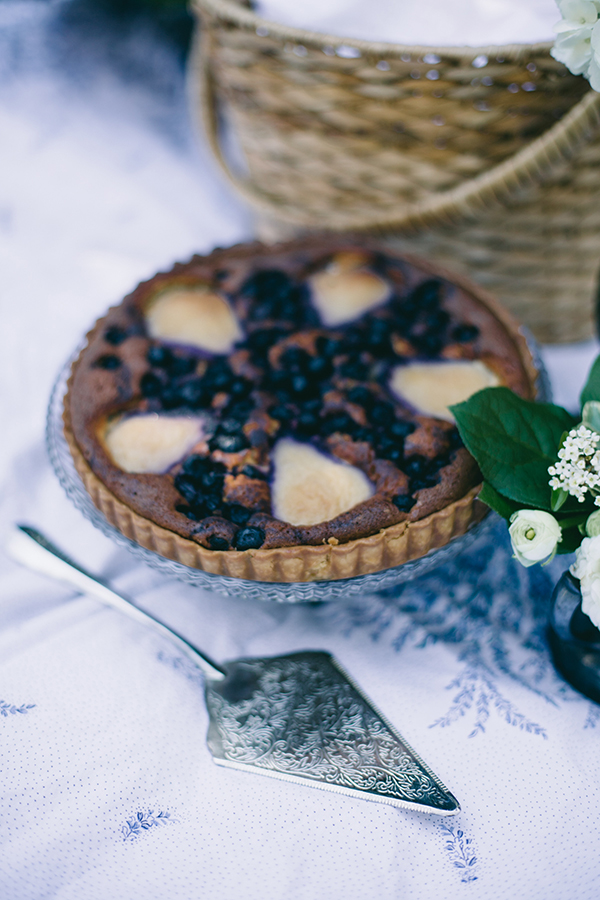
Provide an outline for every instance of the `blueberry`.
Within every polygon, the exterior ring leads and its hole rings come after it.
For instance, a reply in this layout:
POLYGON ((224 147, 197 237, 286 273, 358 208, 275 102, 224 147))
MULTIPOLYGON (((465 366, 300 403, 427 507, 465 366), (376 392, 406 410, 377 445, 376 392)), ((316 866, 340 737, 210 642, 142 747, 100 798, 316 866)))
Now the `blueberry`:
POLYGON ((220 472, 214 469, 203 472, 199 475, 198 480, 203 489, 209 494, 214 493, 221 495, 223 489, 224 479, 224 475, 220 472))
POLYGON ((211 534, 208 539, 209 546, 211 550, 229 550, 230 545, 227 539, 215 534, 211 534))
POLYGON ((422 477, 428 472, 429 466, 429 461, 421 456, 417 455, 409 458, 405 463, 403 467, 404 470, 409 476, 422 477))
POLYGON ((127 332, 122 328, 118 326, 111 326, 104 332, 104 338, 106 342, 114 346, 120 345, 127 337, 127 332))
POLYGON ((373 393, 363 386, 355 386, 347 394, 349 401, 368 409, 374 404, 375 400, 373 393))
POLYGON ((267 476, 261 471, 255 467, 248 465, 242 468, 241 473, 247 477, 253 479, 257 479, 266 480, 267 476))
POLYGON ((394 312, 394 321, 393 319, 394 328, 402 335, 408 334, 415 321, 415 316, 416 310, 412 309, 408 309, 404 306, 399 309, 395 309, 394 312))
POLYGON ((95 365, 97 367, 106 370, 114 370, 118 368, 122 365, 121 359, 117 356, 113 354, 106 354, 101 356, 96 360, 95 365))
POLYGON ((411 422, 397 419, 390 425, 389 430, 390 434, 398 438, 405 438, 415 430, 415 425, 411 422))
POLYGON ((255 354, 260 357, 264 357, 268 352, 270 348, 286 334, 286 331, 278 328, 269 328, 267 329, 260 329, 251 333, 246 340, 246 346, 255 354))
POLYGON ((170 376, 174 377, 178 377, 190 374, 196 369, 198 361, 194 356, 175 356, 174 354, 171 360, 166 367, 170 376))
POLYGON ((281 355, 279 362, 283 368, 293 373, 303 373, 307 371, 310 365, 312 358, 305 350, 297 347, 289 347, 281 355))
POLYGON ((234 376, 227 361, 223 359, 215 359, 209 365, 203 379, 205 386, 212 392, 227 391, 234 379, 234 376))
POLYGON ((217 465, 223 470, 225 469, 221 464, 213 464, 211 460, 207 457, 202 456, 198 454, 194 454, 185 460, 182 467, 182 471, 193 478, 198 478, 205 472, 210 470, 214 465, 216 469, 217 465))
POLYGON ((308 290, 304 290, 302 284, 298 289, 295 299, 295 308, 297 320, 302 322, 303 326, 312 328, 317 327, 321 324, 319 316, 315 308, 309 302, 309 297, 308 290))
POLYGON ((244 422, 247 420, 249 414, 255 407, 255 405, 251 398, 232 398, 228 404, 224 411, 225 416, 244 422))
POLYGON ((300 395, 304 395, 310 392, 312 386, 310 381, 304 374, 296 374, 292 376, 290 387, 293 394, 300 395))
POLYGON ((310 412, 317 415, 321 412, 322 404, 321 398, 317 397, 312 399, 308 399, 303 402, 302 410, 305 411, 310 412))
POLYGON ((424 488, 431 487, 439 481, 439 463, 436 461, 431 461, 421 456, 413 456, 406 461, 402 467, 410 479, 410 492, 413 493, 424 488))
POLYGON ((193 521, 199 521, 201 517, 197 513, 193 508, 185 504, 176 504, 175 507, 176 511, 184 515, 188 518, 193 521))
POLYGON ((174 485, 177 490, 189 504, 193 506, 198 496, 198 490, 196 482, 190 475, 180 472, 175 476, 174 485))
POLYGON ((234 540, 234 545, 236 549, 241 551, 251 549, 255 549, 261 547, 265 540, 266 535, 262 529, 255 527, 247 526, 239 530, 236 534, 234 540))
POLYGON ((416 499, 409 495, 398 495, 394 497, 393 496, 392 501, 401 512, 409 512, 411 508, 416 504, 416 499))
POLYGON ((231 504, 226 511, 227 518, 236 525, 245 527, 253 511, 239 504, 231 504))
POLYGON ((308 372, 311 377, 321 379, 329 378, 333 372, 333 366, 330 360, 324 357, 313 357, 308 364, 308 372))
POLYGON ((210 450, 218 449, 224 452, 231 453, 239 452, 249 446, 247 439, 243 434, 231 435, 221 434, 217 434, 210 440, 209 444, 210 450))
POLYGON ((437 479, 429 477, 420 478, 416 477, 410 479, 410 490, 412 494, 418 491, 432 486, 436 483, 437 479))
POLYGON ((320 419, 311 412, 302 412, 298 418, 296 428, 297 433, 301 436, 306 437, 316 434, 320 429, 320 419))
POLYGON ((199 408, 207 406, 211 399, 205 390, 201 379, 196 378, 186 382, 178 388, 178 392, 183 405, 193 408, 199 408))
POLYGON ((417 286, 412 292, 409 299, 409 304, 420 310, 425 309, 431 309, 439 303, 442 286, 442 282, 436 279, 429 279, 417 286))
POLYGON ((291 391, 291 377, 289 373, 283 370, 276 370, 269 373, 265 380, 264 388, 273 390, 277 393, 283 393, 291 391))
POLYGON ((282 404, 277 404, 274 406, 269 408, 268 412, 270 416, 274 419, 284 423, 290 421, 293 415, 289 408, 282 404))
POLYGON ((394 462, 400 461, 403 457, 403 448, 396 441, 382 436, 377 442, 376 449, 379 456, 394 462))
POLYGON ((375 349, 379 354, 391 350, 390 333, 390 324, 387 320, 375 318, 370 321, 366 338, 367 342, 371 348, 375 349))
POLYGON ((153 373, 150 372, 143 375, 140 382, 140 388, 143 396, 149 398, 156 397, 160 394, 163 387, 163 384, 160 378, 153 373))
POLYGON ((173 358, 173 353, 169 348, 159 345, 151 345, 147 352, 147 360, 152 365, 159 368, 168 368, 173 358))
POLYGON ((323 434, 344 433, 352 435, 357 430, 357 424, 347 413, 340 412, 329 416, 324 420, 321 426, 321 430, 323 434))
POLYGON ((357 358, 351 357, 348 361, 342 364, 339 369, 339 372, 342 377, 357 380, 364 380, 368 375, 368 366, 366 365, 357 358))
POLYGON ((203 497, 201 501, 202 505, 208 510, 211 515, 215 514, 221 507, 223 505, 220 497, 212 495, 208 495, 203 497))
POLYGON ((241 399, 246 397, 251 393, 253 386, 251 381, 242 377, 237 377, 232 380, 229 386, 228 391, 235 399, 239 398, 241 399))
POLYGON ((320 336, 316 339, 315 346, 318 354, 330 359, 342 352, 342 342, 338 339, 324 336, 320 336))
POLYGON ((452 337, 456 342, 469 342, 475 340, 479 334, 479 329, 473 325, 462 323, 453 328, 452 337))
POLYGON ((443 338, 435 333, 427 332, 424 334, 411 337, 411 340, 415 347, 422 353, 429 356, 437 356, 443 348, 444 344, 443 338))
POLYGON ((228 417, 221 420, 218 427, 219 433, 231 435, 239 433, 242 429, 243 423, 236 418, 232 417, 228 417))
POLYGON ((364 342, 363 330, 356 328, 348 328, 345 333, 342 339, 343 351, 354 350, 363 346, 364 342))
POLYGON ((288 275, 281 270, 273 269, 267 269, 256 272, 247 279, 242 286, 241 291, 242 295, 258 300, 266 299, 274 302, 284 300, 287 298, 292 288, 292 283, 288 275))
POLYGON ((160 396, 161 404, 165 410, 169 410, 176 409, 185 404, 182 400, 178 387, 172 384, 168 384, 162 388, 160 396))
POLYGON ((434 332, 441 333, 445 331, 450 321, 450 315, 444 310, 434 310, 426 315, 425 322, 427 329, 434 332))
POLYGON ((319 432, 321 423, 318 416, 310 412, 302 412, 298 417, 295 430, 300 437, 310 437, 319 432))
POLYGON ((254 299, 255 303, 249 312, 249 319, 256 321, 271 318, 296 321, 301 312, 300 293, 290 277, 280 270, 259 270, 244 283, 240 292, 245 296, 254 299))
POLYGON ((378 426, 382 426, 389 427, 394 422, 395 416, 393 405, 384 401, 376 401, 369 411, 369 418, 372 423, 378 426))
POLYGON ((281 393, 277 393, 282 399, 291 395, 290 400, 297 402, 300 400, 305 400, 319 395, 320 383, 303 374, 295 374, 290 376, 288 382, 282 382, 280 386, 281 393))

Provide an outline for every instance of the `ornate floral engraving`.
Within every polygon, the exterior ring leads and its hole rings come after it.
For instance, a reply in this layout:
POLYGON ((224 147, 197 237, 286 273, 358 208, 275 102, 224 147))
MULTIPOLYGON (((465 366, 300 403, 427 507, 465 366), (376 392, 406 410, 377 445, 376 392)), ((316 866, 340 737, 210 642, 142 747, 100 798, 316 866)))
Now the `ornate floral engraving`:
POLYGON ((232 664, 227 681, 207 685, 207 702, 211 718, 208 740, 212 755, 234 764, 252 765, 269 771, 401 801, 451 811, 458 807, 454 799, 334 665, 327 653, 305 653, 264 660, 250 660, 232 664))

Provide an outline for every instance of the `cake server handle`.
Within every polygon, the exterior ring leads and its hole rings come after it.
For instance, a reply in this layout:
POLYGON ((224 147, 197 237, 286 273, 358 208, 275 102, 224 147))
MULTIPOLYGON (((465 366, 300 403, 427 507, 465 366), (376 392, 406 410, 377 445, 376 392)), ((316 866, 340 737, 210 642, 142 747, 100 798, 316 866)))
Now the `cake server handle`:
POLYGON ((42 534, 33 527, 19 523, 14 529, 6 545, 6 551, 13 559, 32 570, 68 584, 79 592, 91 595, 106 605, 110 606, 132 619, 149 627, 162 636, 167 638, 174 644, 201 669, 205 676, 211 679, 220 680, 226 676, 226 670, 170 628, 140 609, 124 597, 116 593, 101 580, 85 570, 63 553, 42 534))

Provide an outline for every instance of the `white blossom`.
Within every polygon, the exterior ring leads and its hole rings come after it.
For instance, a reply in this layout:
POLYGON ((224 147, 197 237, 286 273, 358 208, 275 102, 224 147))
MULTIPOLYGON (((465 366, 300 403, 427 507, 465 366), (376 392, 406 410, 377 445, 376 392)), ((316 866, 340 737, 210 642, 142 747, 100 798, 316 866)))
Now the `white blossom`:
POLYGON ((588 491, 595 496, 595 504, 600 506, 600 449, 598 445, 600 441, 600 434, 588 428, 582 424, 570 431, 558 453, 558 461, 548 468, 548 473, 552 476, 549 482, 550 487, 554 490, 562 489, 577 498, 579 502, 583 502, 588 491))
POLYGON ((511 516, 509 531, 514 554, 520 563, 526 567, 551 557, 556 553, 557 544, 562 540, 562 531, 556 520, 551 514, 537 510, 519 510, 511 516))
POLYGON ((600 90, 600 0, 558 0, 558 6, 563 19, 553 27, 557 35, 551 55, 559 61, 565 64, 574 75, 582 74, 589 80, 593 90, 600 90))
POLYGON ((570 569, 572 575, 580 580, 582 599, 582 610, 591 620, 596 627, 600 627, 600 535, 593 537, 584 538, 576 553, 576 560, 570 569))

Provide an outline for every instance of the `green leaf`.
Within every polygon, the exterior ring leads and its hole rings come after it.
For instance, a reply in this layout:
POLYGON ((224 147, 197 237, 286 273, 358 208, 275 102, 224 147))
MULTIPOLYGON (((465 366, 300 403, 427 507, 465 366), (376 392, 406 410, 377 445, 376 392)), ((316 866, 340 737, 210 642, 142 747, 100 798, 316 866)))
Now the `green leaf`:
POLYGON ((557 553, 562 554, 573 553, 580 545, 583 538, 577 527, 563 530, 562 539, 557 546, 557 553))
POLYGON ((588 512, 577 515, 572 515, 561 518, 557 518, 557 522, 562 529, 577 527, 581 525, 585 525, 589 518, 588 512))
POLYGON ((561 488, 553 489, 551 493, 551 508, 553 512, 557 512, 564 504, 569 497, 569 493, 565 490, 561 488))
POLYGON ((546 510, 551 510, 551 491, 549 485, 548 467, 556 462, 558 450, 563 433, 578 423, 569 413, 559 406, 523 400, 506 387, 486 388, 464 402, 450 407, 465 445, 477 462, 485 479, 498 493, 522 506, 546 510))
POLYGON ((600 356, 598 356, 592 366, 586 383, 580 396, 581 408, 589 401, 600 401, 600 356))
POLYGON ((600 434, 600 401, 595 401, 591 400, 586 402, 583 407, 582 414, 582 423, 588 428, 600 434))
POLYGON ((518 504, 504 497, 500 494, 488 483, 485 481, 477 498, 489 506, 505 519, 510 520, 511 515, 520 508, 518 504))

